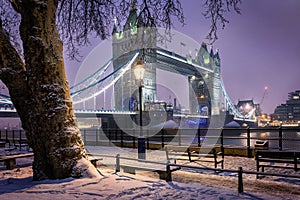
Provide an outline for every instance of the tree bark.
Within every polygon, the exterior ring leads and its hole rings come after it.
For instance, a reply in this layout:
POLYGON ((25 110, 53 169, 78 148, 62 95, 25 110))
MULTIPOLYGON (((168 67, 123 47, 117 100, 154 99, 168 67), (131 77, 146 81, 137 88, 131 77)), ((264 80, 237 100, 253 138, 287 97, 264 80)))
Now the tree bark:
POLYGON ((70 95, 69 86, 65 72, 63 54, 63 46, 58 33, 56 25, 56 18, 57 0, 23 0, 18 10, 21 15, 20 31, 23 47, 25 64, 10 43, 9 39, 2 28, 0 30, 0 43, 1 47, 5 47, 0 50, 0 77, 9 89, 12 100, 18 112, 30 146, 33 150, 34 154, 33 171, 33 179, 36 180, 86 176, 97 176, 96 170, 88 161, 87 155, 84 146, 77 124, 70 95))

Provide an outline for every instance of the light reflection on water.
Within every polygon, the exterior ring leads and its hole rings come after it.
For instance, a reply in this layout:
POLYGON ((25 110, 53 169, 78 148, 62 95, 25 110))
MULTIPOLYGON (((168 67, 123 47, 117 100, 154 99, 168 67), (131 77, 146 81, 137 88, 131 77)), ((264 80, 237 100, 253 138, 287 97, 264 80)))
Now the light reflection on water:
MULTIPOLYGON (((250 135, 251 139, 250 140, 250 147, 254 147, 256 140, 268 140, 269 144, 269 148, 277 148, 279 147, 279 143, 278 139, 279 135, 278 132, 251 132, 250 135)), ((283 139, 282 142, 283 148, 299 148, 300 146, 300 132, 283 132, 282 135, 283 139), (292 142, 293 139, 298 139, 293 141, 292 142)), ((224 145, 230 145, 243 146, 247 147, 247 133, 236 134, 236 138, 224 139, 224 145)))

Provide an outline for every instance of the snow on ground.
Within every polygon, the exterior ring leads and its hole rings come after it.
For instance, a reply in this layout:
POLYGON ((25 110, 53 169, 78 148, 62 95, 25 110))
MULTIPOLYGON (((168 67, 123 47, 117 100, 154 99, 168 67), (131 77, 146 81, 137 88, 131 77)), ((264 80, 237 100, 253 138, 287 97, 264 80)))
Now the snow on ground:
MULTIPOLYGON (((71 178, 60 180, 47 180, 36 182, 32 182, 32 171, 31 166, 32 158, 23 158, 17 160, 17 165, 15 169, 11 170, 6 170, 4 164, 0 163, 0 200, 27 199, 33 200, 38 199, 128 199, 270 199, 274 200, 279 199, 300 199, 300 180, 295 179, 277 178, 267 178, 256 180, 254 175, 245 175, 244 180, 244 193, 238 194, 237 189, 237 178, 235 174, 226 173, 216 174, 205 172, 195 173, 195 171, 177 171, 173 173, 173 182, 167 182, 158 179, 158 176, 151 172, 140 172, 134 175, 121 172, 115 173, 114 167, 110 165, 111 160, 98 161, 101 179, 75 179, 71 178)), ((230 168, 234 169, 239 165, 243 164, 243 168, 255 168, 255 162, 253 159, 225 156, 225 168, 230 168)), ((117 152, 109 147, 88 147, 88 152, 99 153, 113 154, 117 152)), ((129 149, 120 152, 121 156, 129 156, 136 157, 136 149, 129 149)), ((153 151, 148 151, 148 157, 162 159, 160 153, 153 151)), ((0 150, 0 155, 11 153, 18 153, 20 151, 4 152, 2 147, 0 150)))

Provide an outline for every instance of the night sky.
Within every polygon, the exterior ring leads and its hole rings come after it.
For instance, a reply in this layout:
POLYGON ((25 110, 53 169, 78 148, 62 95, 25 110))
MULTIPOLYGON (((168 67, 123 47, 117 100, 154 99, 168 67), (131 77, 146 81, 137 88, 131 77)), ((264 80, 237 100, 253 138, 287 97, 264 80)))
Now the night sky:
MULTIPOLYGON (((239 99, 244 100, 253 98, 256 103, 261 103, 264 92, 264 87, 269 86, 261 106, 264 112, 272 114, 276 106, 285 103, 289 92, 300 90, 300 27, 300 0, 244 0, 240 7, 242 15, 234 13, 228 13, 226 16, 230 22, 222 31, 221 26, 218 32, 219 40, 213 44, 213 49, 219 49, 219 53, 221 58, 221 71, 226 90, 235 105, 239 99)), ((186 24, 183 28, 180 24, 175 24, 175 30, 185 34, 200 43, 204 41, 209 29, 210 21, 204 18, 201 13, 201 7, 203 2, 198 0, 190 0, 188 1, 183 1, 183 7, 186 20, 186 24)), ((77 69, 80 63, 66 61, 67 71, 71 85, 73 84, 77 69)), ((94 48, 92 47, 82 48, 82 54, 83 58, 94 48)), ((99 41, 94 43, 96 46, 99 41)))
MULTIPOLYGON (((300 90, 300 0, 244 0, 240 6, 242 14, 229 13, 227 16, 230 22, 224 29, 219 31, 219 40, 214 44, 214 48, 218 48, 222 59, 221 66, 223 80, 227 91, 233 103, 237 103, 238 99, 254 99, 255 102, 260 103, 262 99, 265 85, 269 87, 264 100, 261 106, 264 112, 268 113, 272 113, 277 105, 284 103, 287 98, 289 92, 300 90)), ((192 37, 197 41, 203 40, 208 31, 209 26, 209 22, 202 17, 200 12, 195 11, 197 7, 201 7, 201 1, 194 0, 184 5, 187 26, 182 28, 177 26, 176 29, 192 37)))

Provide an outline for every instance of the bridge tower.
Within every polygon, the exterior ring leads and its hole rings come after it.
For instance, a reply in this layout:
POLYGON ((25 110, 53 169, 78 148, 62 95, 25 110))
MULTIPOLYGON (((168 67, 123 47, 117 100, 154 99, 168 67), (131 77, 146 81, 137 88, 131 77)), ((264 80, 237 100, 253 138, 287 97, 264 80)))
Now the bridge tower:
MULTIPOLYGON (((155 26, 145 27, 145 23, 143 21, 138 15, 135 0, 133 2, 127 19, 122 31, 118 31, 116 19, 112 33, 113 57, 116 59, 112 62, 115 69, 127 62, 136 51, 140 51, 140 55, 144 61, 145 71, 143 82, 143 87, 142 102, 153 102, 157 99, 156 92, 156 60, 155 56, 156 42, 156 34, 157 34, 155 26)), ((115 83, 114 88, 115 108, 116 110, 131 111, 137 110, 138 106, 138 83, 136 80, 131 65, 131 67, 123 76, 120 80, 115 83)))
POLYGON ((220 58, 217 50, 214 54, 212 47, 209 53, 206 43, 202 42, 201 46, 194 61, 194 62, 203 67, 210 70, 209 71, 200 69, 196 72, 195 70, 195 75, 188 77, 189 85, 189 97, 190 111, 195 114, 200 113, 211 115, 220 115, 220 103, 221 99, 220 82, 220 58))

